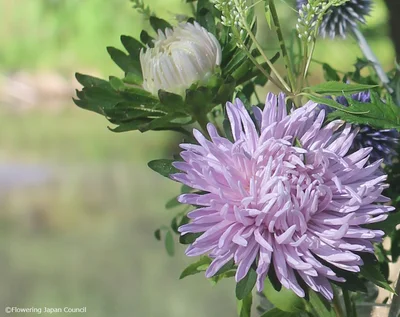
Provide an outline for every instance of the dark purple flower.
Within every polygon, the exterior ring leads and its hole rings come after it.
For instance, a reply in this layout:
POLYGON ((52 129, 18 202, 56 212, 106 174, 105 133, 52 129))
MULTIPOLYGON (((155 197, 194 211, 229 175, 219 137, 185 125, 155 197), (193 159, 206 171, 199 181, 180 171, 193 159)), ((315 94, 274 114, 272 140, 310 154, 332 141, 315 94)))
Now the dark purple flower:
MULTIPOLYGON (((360 22, 365 24, 365 16, 369 14, 372 4, 371 0, 350 0, 339 6, 331 6, 328 11, 324 16, 322 22, 320 26, 320 35, 324 37, 328 36, 332 38, 339 36, 345 38, 348 31, 350 27, 354 27, 360 22)), ((309 0, 296 0, 298 9, 307 4, 309 0)))
POLYGON ((373 242, 380 242, 384 233, 379 230, 366 229, 363 225, 383 221, 394 207, 379 204, 389 200, 380 193, 388 186, 384 183, 386 176, 379 171, 381 160, 367 166, 368 156, 372 148, 363 148, 352 154, 346 155, 357 133, 348 124, 338 133, 344 121, 336 120, 324 126, 325 111, 315 112, 316 104, 311 102, 287 114, 284 94, 276 95, 269 93, 264 110, 254 106, 255 124, 240 100, 226 105, 234 142, 219 135, 212 124, 208 124, 209 141, 196 129, 193 133, 199 144, 181 144, 183 162, 175 162, 174 166, 183 172, 170 176, 175 180, 205 194, 183 194, 178 198, 181 203, 199 206, 188 214, 191 222, 178 228, 182 235, 189 233, 202 233, 186 250, 188 257, 206 254, 213 260, 206 272, 206 277, 211 277, 225 264, 232 259, 237 266, 235 280, 239 281, 245 277, 254 263, 256 268, 258 292, 263 289, 266 276, 272 266, 280 283, 300 296, 306 295, 295 276, 300 277, 308 286, 328 299, 334 298, 330 280, 345 282, 344 278, 337 275, 331 267, 358 273, 363 262, 358 252, 374 252, 373 242))

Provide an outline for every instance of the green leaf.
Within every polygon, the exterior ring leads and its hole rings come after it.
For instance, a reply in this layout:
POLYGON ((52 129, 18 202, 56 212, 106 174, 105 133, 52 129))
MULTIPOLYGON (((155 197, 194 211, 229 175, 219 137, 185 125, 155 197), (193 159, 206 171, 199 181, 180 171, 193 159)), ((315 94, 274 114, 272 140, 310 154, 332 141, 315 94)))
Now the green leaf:
POLYGON ((381 271, 380 272, 379 264, 369 264, 365 265, 361 266, 360 274, 368 280, 380 287, 381 287, 393 293, 394 293, 394 291, 385 278, 381 271))
POLYGON ((283 287, 277 292, 268 277, 265 281, 263 293, 272 304, 276 307, 283 311, 288 312, 298 312, 304 310, 304 303, 303 299, 297 296, 293 291, 283 287))
POLYGON ((159 100, 148 92, 140 88, 131 87, 127 87, 124 91, 119 94, 124 98, 125 102, 126 101, 137 106, 143 106, 143 108, 158 108, 155 110, 163 110, 166 108, 164 107, 159 107, 159 100))
POLYGON ((149 119, 136 119, 128 122, 122 123, 118 126, 119 127, 113 128, 108 127, 110 131, 118 133, 130 131, 138 130, 140 127, 149 122, 149 119))
POLYGON ((139 61, 140 50, 145 47, 143 45, 143 44, 134 38, 130 36, 122 35, 121 37, 121 41, 123 45, 133 60, 135 60, 139 61))
POLYGON ((272 16, 269 5, 266 5, 265 8, 265 15, 266 21, 270 29, 272 30, 272 16))
POLYGON ((138 85, 142 85, 143 81, 143 79, 141 73, 135 72, 127 72, 123 81, 128 84, 138 85))
POLYGON ((155 238, 159 241, 161 240, 161 231, 162 230, 159 229, 155 230, 154 234, 155 238))
POLYGON ((245 60, 246 60, 247 56, 245 52, 239 49, 229 62, 223 69, 224 76, 232 74, 240 65, 242 65, 245 60))
POLYGON ((106 89, 99 87, 86 87, 82 90, 87 101, 91 102, 91 103, 101 107, 108 108, 114 107, 117 104, 123 101, 123 100, 122 96, 113 90, 111 89, 106 89))
POLYGON ((182 114, 171 113, 158 118, 156 118, 149 122, 139 127, 139 131, 144 132, 150 130, 174 130, 175 128, 179 128, 185 125, 192 123, 193 121, 192 117, 182 114))
POLYGON ((202 233, 186 233, 188 234, 182 235, 179 238, 179 242, 184 245, 187 245, 193 243, 196 239, 202 235, 202 233))
POLYGON ((347 98, 350 106, 345 109, 340 109, 340 111, 336 111, 329 114, 328 118, 332 119, 335 118, 339 118, 350 123, 368 125, 376 129, 396 129, 400 131, 400 107, 397 107, 389 95, 386 98, 386 103, 382 101, 377 93, 371 92, 371 103, 364 103, 356 101, 351 98, 347 98))
MULTIPOLYGON (((328 105, 328 106, 333 108, 339 110, 344 113, 349 114, 357 115, 357 116, 368 113, 369 112, 364 109, 363 111, 353 111, 348 107, 346 107, 336 101, 335 100, 324 97, 308 94, 306 94, 302 93, 306 96, 311 100, 317 103, 324 105, 328 105)), ((340 113, 338 112, 337 116, 340 113)), ((337 112, 332 112, 335 113, 337 112)))
POLYGON ((188 276, 197 274, 198 273, 205 271, 208 267, 209 265, 212 261, 209 257, 203 256, 199 258, 199 260, 191 264, 186 268, 184 270, 181 274, 179 278, 180 279, 182 279, 188 276))
POLYGON ((75 73, 75 76, 77 80, 82 86, 87 87, 95 87, 109 88, 110 86, 110 84, 105 80, 94 77, 89 75, 85 75, 80 73, 75 73))
POLYGON ((245 298, 253 289, 256 282, 257 276, 256 271, 252 268, 250 268, 246 276, 236 284, 236 295, 237 299, 241 300, 245 298))
POLYGON ((321 317, 336 317, 336 315, 329 302, 319 294, 310 289, 309 292, 309 302, 310 304, 317 314, 316 316, 321 317))
POLYGON ((165 247, 168 254, 168 255, 173 256, 175 252, 175 248, 173 238, 171 231, 167 231, 165 238, 165 247))
POLYGON ((124 82, 119 78, 118 77, 110 76, 109 81, 113 89, 117 91, 123 91, 125 88, 124 82))
POLYGON ((129 56, 127 55, 122 51, 116 48, 112 47, 107 47, 107 50, 113 61, 125 72, 135 72, 136 70, 129 56))
POLYGON ((177 197, 174 197, 168 201, 165 205, 166 210, 167 209, 171 209, 181 205, 177 199, 177 197))
POLYGON ((260 317, 298 317, 298 314, 294 313, 286 312, 281 310, 277 308, 274 308, 262 314, 260 317))
POLYGON ((169 23, 162 19, 158 18, 154 16, 151 16, 150 19, 150 23, 152 27, 156 33, 160 30, 164 32, 166 28, 172 28, 172 27, 169 23))
POLYGON ((229 76, 219 88, 217 94, 214 99, 213 102, 218 103, 224 103, 228 100, 231 100, 236 86, 236 81, 233 77, 229 76))
POLYGON ((237 308, 239 317, 251 317, 252 298, 252 294, 250 292, 244 299, 240 300, 237 301, 237 308))
POLYGON ((213 34, 216 35, 216 28, 215 21, 213 13, 215 10, 213 6, 210 2, 209 0, 199 0, 197 4, 197 8, 196 21, 203 27, 213 34))
POLYGON ((172 166, 173 161, 175 160, 164 159, 160 159, 158 160, 154 160, 149 162, 148 165, 152 170, 160 174, 165 177, 169 178, 171 174, 177 173, 180 171, 176 169, 176 168, 172 166))
POLYGON ((150 47, 154 47, 153 40, 155 39, 149 35, 145 30, 142 30, 140 34, 140 38, 141 42, 150 47))
POLYGON ((185 110, 184 102, 182 96, 162 90, 158 90, 158 97, 161 103, 166 106, 169 111, 172 112, 184 112, 185 110))
POLYGON ((353 93, 365 91, 377 87, 377 85, 352 84, 348 84, 341 82, 331 81, 323 83, 313 86, 304 88, 303 91, 308 91, 320 94, 327 95, 343 95, 343 93, 353 93))
POLYGON ((323 72, 325 80, 330 81, 336 81, 336 82, 340 81, 340 78, 336 71, 328 64, 324 63, 322 66, 323 68, 323 72))

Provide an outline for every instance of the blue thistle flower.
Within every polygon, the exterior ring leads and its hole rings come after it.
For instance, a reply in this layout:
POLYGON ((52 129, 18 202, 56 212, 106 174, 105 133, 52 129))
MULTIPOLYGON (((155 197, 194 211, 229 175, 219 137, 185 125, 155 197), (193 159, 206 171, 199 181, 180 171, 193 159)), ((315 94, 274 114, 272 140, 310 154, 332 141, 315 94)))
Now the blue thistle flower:
MULTIPOLYGON (((396 149, 399 139, 399 132, 395 129, 384 129, 378 130, 366 125, 359 125, 359 132, 354 140, 351 151, 355 152, 361 148, 371 147, 374 149, 370 154, 369 162, 374 162, 382 158, 385 165, 391 165, 393 157, 397 154, 396 149)), ((371 102, 369 90, 352 95, 352 99, 359 102, 367 103, 371 102)), ((349 106, 347 99, 343 96, 336 97, 337 102, 345 106, 349 106)), ((328 107, 325 105, 320 105, 320 109, 325 109, 326 113, 332 112, 332 108, 328 107)))
MULTIPOLYGON (((319 31, 321 36, 324 37, 328 36, 332 38, 339 36, 345 38, 349 28, 356 27, 358 22, 365 23, 365 18, 370 12, 372 4, 372 0, 350 0, 345 3, 341 5, 337 6, 332 6, 324 16, 320 26, 320 30, 319 31)), ((297 4, 297 8, 300 9, 304 5, 308 3, 308 0, 296 0, 297 4)))

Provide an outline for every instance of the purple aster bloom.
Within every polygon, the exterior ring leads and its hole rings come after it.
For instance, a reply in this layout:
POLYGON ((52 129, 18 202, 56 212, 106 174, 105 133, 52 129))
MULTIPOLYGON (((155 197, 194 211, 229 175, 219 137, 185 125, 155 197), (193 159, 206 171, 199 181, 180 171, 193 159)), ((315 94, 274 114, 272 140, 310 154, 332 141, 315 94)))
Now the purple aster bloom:
POLYGON ((206 139, 197 129, 193 133, 199 144, 181 144, 183 161, 173 163, 182 173, 173 174, 171 178, 204 193, 183 194, 178 198, 181 203, 194 205, 199 208, 188 213, 191 222, 178 228, 182 235, 189 233, 202 233, 186 250, 188 257, 206 254, 213 260, 206 272, 206 277, 212 277, 225 264, 232 259, 237 266, 235 280, 239 281, 245 277, 251 266, 255 264, 257 276, 257 290, 261 291, 270 268, 272 266, 280 283, 300 296, 306 295, 296 276, 300 277, 308 286, 328 299, 334 298, 330 280, 345 282, 344 278, 339 276, 329 267, 333 267, 352 272, 358 272, 363 262, 357 252, 375 252, 372 243, 382 241, 383 231, 364 228, 361 225, 383 221, 394 207, 379 204, 390 201, 380 193, 388 186, 383 183, 387 177, 379 171, 380 161, 366 165, 371 148, 364 148, 350 155, 346 155, 357 133, 347 124, 340 134, 333 134, 344 124, 340 119, 323 126, 325 115, 323 109, 316 117, 315 112, 316 104, 311 102, 287 114, 284 94, 276 95, 269 93, 264 110, 254 106, 253 110, 256 120, 255 124, 239 99, 233 104, 227 102, 227 110, 234 142, 219 135, 212 123, 207 126, 211 141, 206 139))
MULTIPOLYGON (((372 147, 373 149, 370 154, 370 161, 374 162, 382 158, 385 164, 390 165, 394 156, 397 155, 396 149, 398 144, 399 134, 396 129, 384 129, 378 130, 366 125, 359 125, 359 132, 355 138, 352 146, 349 150, 353 152, 366 147, 372 147)), ((370 103, 371 101, 369 90, 352 95, 352 99, 359 102, 370 103)), ((350 106, 347 100, 344 96, 340 96, 335 100, 339 103, 345 106, 350 106)), ((322 105, 326 112, 333 112, 332 108, 322 105)))
MULTIPOLYGON (((350 28, 357 26, 357 23, 365 23, 365 16, 369 14, 371 10, 372 2, 371 0, 350 0, 338 6, 331 6, 328 11, 324 16, 320 26, 320 35, 323 37, 330 36, 328 37, 334 38, 337 36, 345 37, 350 28)), ((298 9, 302 8, 302 6, 308 4, 308 0, 296 0, 298 9)))

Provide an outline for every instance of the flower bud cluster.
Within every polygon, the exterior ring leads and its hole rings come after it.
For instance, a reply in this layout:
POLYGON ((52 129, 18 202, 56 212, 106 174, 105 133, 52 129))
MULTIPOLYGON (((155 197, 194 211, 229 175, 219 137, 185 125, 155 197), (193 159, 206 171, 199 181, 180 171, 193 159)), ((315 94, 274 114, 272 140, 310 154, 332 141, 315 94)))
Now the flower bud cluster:
POLYGON ((334 6, 338 6, 348 1, 349 0, 333 0, 327 1, 313 0, 309 0, 308 3, 303 3, 300 8, 299 11, 298 23, 296 25, 296 30, 297 28, 299 38, 311 42, 314 38, 317 25, 321 22, 324 15, 329 12, 329 9, 334 6))
POLYGON ((250 9, 245 0, 231 0, 227 1, 221 0, 216 0, 214 3, 215 7, 221 12, 221 23, 225 26, 235 30, 237 32, 232 32, 229 34, 231 37, 235 37, 235 33, 240 35, 241 38, 246 32, 245 24, 246 19, 249 13, 249 9, 250 9))

